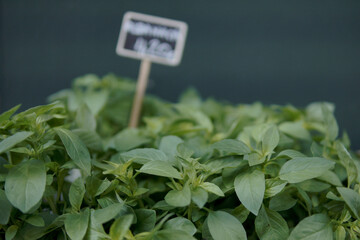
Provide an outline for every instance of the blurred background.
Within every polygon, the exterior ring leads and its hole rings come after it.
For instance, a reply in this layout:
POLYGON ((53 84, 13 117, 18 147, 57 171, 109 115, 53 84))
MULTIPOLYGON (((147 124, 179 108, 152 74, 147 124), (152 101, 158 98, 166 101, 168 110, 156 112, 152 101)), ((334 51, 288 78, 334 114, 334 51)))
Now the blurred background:
POLYGON ((203 97, 212 97, 237 103, 249 103, 260 101, 269 104, 292 104, 298 107, 304 107, 309 103, 315 101, 329 101, 336 104, 336 114, 340 127, 348 132, 354 149, 360 149, 360 0, 338 0, 299 1, 289 0, 272 1, 230 0, 226 1, 202 0, 163 1, 87 0, 1 0, 0 75, 0 112, 20 103, 24 104, 23 109, 45 103, 47 96, 64 88, 69 88, 74 78, 91 72, 101 76, 111 72, 122 76, 136 79, 140 62, 136 60, 116 56, 115 49, 123 15, 128 10, 185 21, 190 27, 181 66, 171 67, 153 64, 151 75, 151 82, 147 92, 175 102, 183 90, 191 86, 196 87, 203 97))

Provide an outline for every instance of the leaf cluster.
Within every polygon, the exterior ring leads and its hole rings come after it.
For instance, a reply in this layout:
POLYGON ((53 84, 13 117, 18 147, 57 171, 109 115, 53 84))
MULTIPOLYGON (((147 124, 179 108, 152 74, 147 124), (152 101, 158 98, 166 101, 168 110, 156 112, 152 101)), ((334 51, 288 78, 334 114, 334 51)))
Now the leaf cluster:
POLYGON ((231 240, 259 239, 263 240, 282 239, 296 240, 305 239, 343 240, 360 238, 360 160, 350 149, 350 142, 345 132, 340 138, 339 130, 334 114, 334 106, 329 103, 312 103, 302 110, 291 106, 265 106, 260 103, 235 105, 210 99, 202 100, 195 90, 190 89, 183 94, 178 103, 170 103, 151 96, 146 96, 140 128, 132 129, 126 127, 134 91, 134 82, 110 74, 100 79, 94 75, 88 75, 75 79, 72 88, 58 92, 49 98, 50 104, 32 108, 16 114, 19 105, 0 115, 0 237, 7 239, 43 239, 180 240, 184 239, 231 240))

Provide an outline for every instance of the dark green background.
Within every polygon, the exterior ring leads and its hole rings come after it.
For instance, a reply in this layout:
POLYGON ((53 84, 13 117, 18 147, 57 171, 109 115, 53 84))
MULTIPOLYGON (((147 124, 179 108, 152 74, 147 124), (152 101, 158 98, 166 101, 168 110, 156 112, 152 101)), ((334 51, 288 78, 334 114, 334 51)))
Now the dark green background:
POLYGON ((129 10, 186 21, 190 27, 182 64, 178 67, 154 65, 151 74, 151 82, 148 91, 166 99, 175 101, 181 92, 189 86, 195 86, 204 97, 213 96, 217 98, 234 102, 248 103, 260 101, 270 104, 285 104, 290 103, 296 106, 304 106, 313 101, 331 101, 337 105, 336 114, 340 126, 348 130, 354 148, 360 148, 360 11, 360 0, 336 1, 332 0, 306 1, 283 0, 279 1, 260 0, 214 1, 205 0, 187 1, 132 1, 109 0, 105 1, 55 0, 30 1, 22 0, 1 0, 1 40, 0 47, 2 64, 1 69, 1 111, 19 103, 23 104, 24 108, 45 103, 46 96, 61 89, 70 87, 73 78, 88 73, 95 73, 101 75, 111 72, 124 76, 136 78, 139 65, 138 61, 117 56, 114 52, 123 14, 129 10))

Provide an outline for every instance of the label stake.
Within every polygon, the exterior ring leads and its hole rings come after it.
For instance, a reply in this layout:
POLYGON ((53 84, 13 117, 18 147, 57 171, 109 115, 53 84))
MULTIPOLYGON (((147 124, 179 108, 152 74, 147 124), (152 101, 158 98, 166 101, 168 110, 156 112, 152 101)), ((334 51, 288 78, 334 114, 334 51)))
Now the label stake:
POLYGON ((134 97, 129 126, 129 127, 136 128, 138 124, 140 115, 141 112, 143 99, 146 91, 149 76, 151 68, 151 62, 147 59, 143 59, 141 62, 138 78, 137 82, 136 91, 134 97))
POLYGON ((116 49, 116 53, 119 55, 142 60, 141 62, 136 90, 132 107, 132 110, 129 123, 129 127, 135 128, 138 126, 143 100, 146 90, 152 62, 172 66, 177 66, 180 62, 182 57, 187 31, 187 24, 184 22, 133 12, 127 12, 124 16, 122 24, 116 49))

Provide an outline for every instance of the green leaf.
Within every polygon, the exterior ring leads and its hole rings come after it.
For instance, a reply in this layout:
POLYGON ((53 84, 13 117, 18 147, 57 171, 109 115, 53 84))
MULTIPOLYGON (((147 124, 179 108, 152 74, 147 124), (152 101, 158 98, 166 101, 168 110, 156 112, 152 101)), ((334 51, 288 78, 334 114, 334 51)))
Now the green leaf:
POLYGON ((207 223, 210 233, 214 240, 246 240, 247 238, 245 230, 240 221, 236 218, 230 214, 223 211, 217 211, 213 212, 210 212, 208 217, 207 219, 207 223))
POLYGON ((103 151, 104 148, 103 143, 101 138, 95 131, 84 129, 75 129, 71 131, 77 135, 80 139, 86 146, 88 148, 92 150, 99 151, 103 151))
POLYGON ((135 212, 137 220, 137 224, 136 222, 134 233, 137 234, 143 232, 149 232, 154 228, 156 221, 156 214, 155 210, 149 209, 136 209, 135 212))
POLYGON ((208 223, 207 219, 208 219, 207 217, 203 223, 202 228, 202 239, 210 240, 214 240, 214 239, 211 235, 208 225, 208 223))
POLYGON ((252 166, 257 165, 262 163, 266 160, 266 156, 264 156, 261 154, 257 152, 252 152, 254 153, 251 153, 245 156, 244 157, 245 160, 248 160, 249 166, 252 166))
POLYGON ((330 110, 327 105, 323 104, 322 105, 321 107, 323 115, 325 124, 326 126, 326 137, 331 141, 335 140, 337 138, 339 130, 337 122, 334 116, 333 111, 330 110))
POLYGON ((298 121, 296 122, 285 122, 279 125, 279 130, 288 135, 294 138, 305 140, 307 140, 307 141, 311 140, 311 136, 309 132, 304 128, 304 124, 302 121, 298 121))
POLYGON ((7 225, 9 220, 10 215, 12 210, 12 206, 8 199, 7 198, 4 190, 0 189, 0 225, 7 225))
POLYGON ((345 168, 348 176, 347 175, 348 181, 348 186, 350 186, 353 182, 357 180, 359 172, 359 170, 356 165, 354 160, 353 160, 351 156, 343 144, 337 141, 335 143, 335 147, 340 160, 342 164, 345 168))
POLYGON ((199 185, 199 186, 206 190, 206 191, 222 197, 224 197, 224 193, 223 192, 216 184, 208 182, 204 182, 199 185))
POLYGON ((82 178, 78 178, 71 184, 69 192, 69 199, 70 203, 74 210, 78 211, 80 210, 83 199, 85 192, 85 187, 82 178))
POLYGON ((171 178, 182 179, 182 178, 179 172, 173 167, 172 167, 170 163, 156 160, 145 163, 140 169, 139 172, 145 173, 147 174, 165 177, 171 178))
POLYGON ((0 124, 4 121, 8 120, 18 109, 21 105, 20 104, 6 111, 0 115, 0 124))
POLYGON ((30 132, 24 131, 22 132, 18 132, 11 136, 6 138, 2 141, 0 143, 0 154, 9 150, 17 144, 20 143, 25 140, 32 135, 33 135, 33 132, 30 132))
POLYGON ((299 183, 297 183, 297 186, 303 189, 304 191, 309 192, 321 192, 331 187, 331 185, 314 179, 310 179, 299 183))
POLYGON ((269 209, 267 209, 263 206, 260 210, 258 215, 255 220, 255 229, 258 236, 261 240, 272 240, 274 239, 278 240, 287 239, 287 238, 289 234, 289 229, 286 222, 280 214, 276 212, 269 209))
POLYGON ((34 216, 31 216, 25 220, 28 223, 32 225, 37 227, 41 227, 45 226, 45 224, 44 220, 41 216, 37 215, 32 215, 34 216))
POLYGON ((266 179, 265 182, 266 189, 265 191, 264 198, 267 198, 275 196, 277 194, 283 190, 287 183, 286 181, 275 179, 266 179))
POLYGON ((346 203, 352 212, 357 217, 355 218, 360 219, 360 194, 353 190, 348 188, 341 187, 337 187, 338 192, 339 192, 346 203))
POLYGON ((173 136, 169 135, 171 136, 166 136, 161 139, 159 146, 159 150, 163 151, 165 153, 172 163, 174 163, 176 162, 175 157, 177 154, 177 146, 184 141, 180 138, 176 136, 173 136))
POLYGON ((251 152, 248 146, 243 142, 239 140, 229 139, 226 139, 222 140, 213 144, 211 148, 216 149, 224 152, 227 154, 243 155, 247 154, 251 152))
POLYGON ((251 212, 255 215, 257 215, 262 203, 264 197, 265 189, 265 177, 263 173, 257 170, 256 170, 251 173, 247 173, 239 175, 235 178, 234 185, 236 193, 239 199, 244 206, 251 212))
POLYGON ((105 179, 103 179, 94 196, 98 196, 105 192, 109 187, 110 187, 111 183, 109 180, 105 179))
POLYGON ((289 237, 288 240, 332 240, 333 238, 333 233, 331 224, 329 218, 324 214, 316 214, 305 218, 294 228, 289 237))
POLYGON ((198 187, 192 190, 191 191, 191 198, 194 203, 200 208, 203 208, 206 203, 208 199, 208 193, 202 188, 198 187))
POLYGON ((149 139, 144 136, 141 135, 138 129, 130 128, 123 130, 117 134, 112 138, 113 143, 116 150, 121 152, 125 151, 129 151, 129 150, 140 146, 144 144, 149 142, 149 139))
POLYGON ((334 167, 335 163, 329 160, 323 158, 313 157, 306 158, 295 158, 286 162, 282 167, 279 173, 280 179, 287 181, 290 183, 296 183, 321 176, 328 170, 334 167))
MULTIPOLYGON (((100 210, 96 210, 92 209, 90 211, 90 220, 89 224, 85 237, 86 240, 93 240, 104 239, 108 239, 108 235, 105 232, 101 222, 98 222, 97 218, 95 218, 95 212, 100 210)), ((104 212, 105 214, 109 213, 111 214, 110 210, 109 212, 104 212)), ((114 218, 112 217, 114 216, 110 216, 110 219, 114 218)), ((98 220, 104 220, 104 218, 100 219, 98 220)), ((109 219, 109 217, 106 218, 109 219)))
POLYGON ((231 211, 231 214, 237 218, 241 223, 244 223, 248 217, 250 212, 249 210, 245 208, 245 206, 241 204, 242 205, 240 205, 231 211))
POLYGON ((12 205, 20 210, 24 213, 26 213, 39 203, 40 199, 41 200, 45 190, 46 180, 46 171, 44 163, 42 161, 35 159, 30 160, 24 160, 19 164, 10 169, 8 176, 6 177, 5 188, 5 192, 8 199, 12 205))
POLYGON ((291 197, 291 196, 288 192, 284 191, 276 195, 272 198, 270 199, 269 206, 270 209, 276 211, 284 211, 289 209, 293 207, 297 202, 297 200, 291 197))
POLYGON ((122 154, 120 155, 123 157, 128 161, 129 160, 133 160, 133 162, 141 164, 144 164, 151 161, 160 161, 165 162, 169 161, 165 153, 157 149, 149 148, 143 148, 141 149, 135 149, 122 154))
POLYGON ((346 231, 344 227, 340 225, 336 228, 334 235, 335 235, 335 239, 338 240, 345 240, 346 238, 346 231))
POLYGON ((177 217, 172 219, 171 219, 166 222, 163 227, 163 229, 176 230, 181 230, 186 232, 192 236, 193 235, 197 232, 197 229, 191 221, 185 218, 181 217, 177 217))
POLYGON ((54 128, 55 131, 59 136, 64 145, 67 152, 70 157, 78 167, 84 171, 87 175, 91 175, 91 161, 90 154, 88 150, 84 144, 77 135, 66 129, 60 128, 54 128))
POLYGON ((110 228, 110 234, 111 240, 122 240, 129 229, 132 223, 133 219, 133 215, 126 215, 122 216, 118 219, 114 221, 110 228))
POLYGON ((123 210, 127 207, 122 203, 115 203, 101 209, 96 209, 93 214, 93 219, 97 222, 95 223, 101 224, 105 223, 113 219, 122 211, 125 211, 123 210))
POLYGON ((75 121, 78 127, 84 129, 95 131, 96 127, 96 121, 94 116, 87 105, 85 104, 83 104, 77 109, 75 121))
POLYGON ((177 207, 184 207, 189 205, 191 201, 191 193, 190 188, 188 184, 185 184, 181 190, 172 190, 167 193, 165 197, 165 200, 169 205, 177 207))
POLYGON ((6 230, 5 235, 5 240, 12 240, 16 235, 18 230, 18 226, 16 225, 12 225, 6 230))
POLYGON ((89 91, 85 94, 82 96, 83 100, 87 105, 93 114, 94 115, 96 116, 104 106, 105 105, 109 95, 107 90, 101 90, 99 91, 89 91))
POLYGON ((265 155, 271 154, 278 144, 280 139, 278 130, 276 126, 271 126, 265 133, 262 139, 262 150, 265 155))
POLYGON ((89 209, 86 209, 86 210, 80 213, 68 214, 64 222, 66 232, 70 239, 75 240, 82 239, 85 235, 88 228, 89 222, 90 213, 89 209))
POLYGON ((300 158, 305 157, 307 156, 302 153, 298 151, 290 149, 286 149, 288 150, 284 150, 280 152, 277 156, 277 158, 285 156, 291 158, 300 158))
POLYGON ((208 163, 207 161, 206 165, 212 172, 216 172, 221 170, 225 168, 231 168, 238 167, 242 162, 240 158, 236 156, 226 156, 228 157, 224 157, 217 159, 211 159, 208 163))
POLYGON ((342 186, 342 184, 339 178, 334 172, 330 171, 326 171, 326 172, 317 178, 318 179, 331 184, 335 186, 342 186))
POLYGON ((153 240, 192 240, 196 240, 196 239, 186 232, 181 230, 165 229, 166 230, 162 230, 155 233, 154 236, 153 240))

